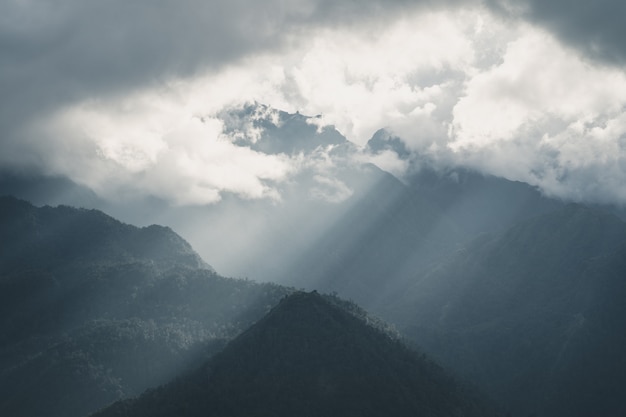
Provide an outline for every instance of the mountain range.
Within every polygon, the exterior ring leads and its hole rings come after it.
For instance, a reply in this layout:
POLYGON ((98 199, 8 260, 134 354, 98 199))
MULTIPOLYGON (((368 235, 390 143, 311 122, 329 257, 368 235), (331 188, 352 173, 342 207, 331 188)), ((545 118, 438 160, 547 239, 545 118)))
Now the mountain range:
POLYGON ((125 400, 102 412, 144 415, 168 415, 179 412, 188 415, 226 412, 230 415, 287 415, 297 411, 305 415, 381 415, 392 409, 400 415, 496 415, 489 403, 426 357, 405 346, 389 328, 352 303, 330 296, 299 292, 280 286, 219 277, 182 239, 168 228, 156 226, 140 228, 121 223, 99 211, 64 207, 36 207, 8 196, 0 199, 0 237, 14 243, 11 251, 4 252, 0 264, 2 304, 0 382, 2 415, 39 416, 84 416, 113 401, 138 395, 148 388, 154 389, 135 400, 125 400), (207 368, 213 377, 206 386, 207 368), (244 402, 243 392, 252 397, 244 402))
MULTIPOLYGON (((354 358, 370 357, 393 392, 415 392, 414 378, 394 365, 408 349, 394 340, 392 348, 362 329, 362 322, 380 322, 359 312, 360 322, 340 319, 326 330, 312 326, 345 314, 337 311, 340 297, 352 300, 389 324, 427 356, 407 366, 417 374, 434 398, 458 399, 459 410, 432 405, 444 415, 470 415, 490 401, 513 416, 552 416, 623 415, 626 409, 621 393, 626 384, 625 326, 626 226, 621 208, 571 203, 551 198, 528 184, 490 176, 462 167, 443 167, 427 158, 415 159, 401 139, 381 129, 361 151, 331 127, 318 129, 314 117, 278 112, 257 105, 224 113, 225 129, 235 132, 240 144, 264 153, 310 156, 323 162, 306 167, 290 182, 280 186, 282 201, 243 201, 227 194, 218 206, 173 208, 161 201, 140 202, 125 212, 123 205, 107 207, 142 222, 152 218, 171 226, 200 248, 201 256, 168 226, 134 227, 94 210, 33 205, 10 197, 0 198, 0 237, 6 244, 0 255, 0 414, 30 416, 82 416, 117 400, 133 398, 101 413, 146 413, 155 409, 178 410, 181 401, 197 411, 230 406, 219 402, 217 388, 207 383, 206 375, 241 399, 240 386, 264 393, 286 410, 313 410, 322 404, 318 370, 292 363, 312 361, 328 371, 330 380, 343 380, 337 369, 351 364, 370 371, 354 358), (411 168, 402 179, 366 161, 367 157, 391 152, 411 168), (216 268, 267 283, 221 277, 203 258, 216 268), (471 383, 490 400, 472 402, 475 397, 458 378, 471 383), (279 393, 298 386, 313 396, 313 405, 294 391, 287 398, 279 393), (244 378, 246 369, 258 372, 257 386, 244 378), (294 288, 337 294, 330 296, 296 292, 294 288), (251 127, 261 135, 251 139, 240 133, 251 127), (347 356, 332 340, 353 348, 347 356), (298 383, 292 380, 310 374, 315 376, 298 383), (279 335, 274 339, 263 338, 267 332, 279 335), (327 348, 340 353, 337 361, 327 348), (342 338, 354 332, 355 340, 342 338)), ((99 202, 92 194, 71 184, 54 182, 76 201, 99 202)), ((386 393, 412 413, 422 406, 386 393)), ((383 395, 385 388, 368 381, 383 395)), ((280 412, 265 403, 267 413, 280 412)), ((253 413, 249 405, 236 411, 253 413)), ((346 397, 357 395, 344 386, 346 397)), ((350 374, 370 378, 351 368, 350 374)), ((317 412, 332 415, 329 407, 317 412)))

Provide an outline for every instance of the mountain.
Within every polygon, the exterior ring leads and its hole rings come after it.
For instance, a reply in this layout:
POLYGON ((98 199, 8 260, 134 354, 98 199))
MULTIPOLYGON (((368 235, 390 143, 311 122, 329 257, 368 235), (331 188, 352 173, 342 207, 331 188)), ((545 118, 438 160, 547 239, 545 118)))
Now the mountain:
POLYGON ((60 207, 36 207, 27 202, 3 196, 0 200, 0 240, 7 242, 0 254, 0 414, 20 416, 83 416, 115 400, 139 394, 148 388, 164 383, 221 348, 223 344, 261 317, 290 290, 271 284, 261 284, 221 277, 198 256, 188 243, 168 228, 159 226, 140 228, 121 223, 99 211, 60 207))
POLYGON ((228 133, 237 138, 237 143, 261 152, 306 155, 312 162, 319 158, 323 163, 305 168, 294 178, 293 185, 281 189, 281 202, 277 204, 239 202, 228 206, 228 215, 216 216, 214 223, 223 223, 234 213, 247 224, 245 238, 236 239, 235 245, 242 241, 246 246, 242 251, 249 254, 245 262, 236 261, 237 268, 248 262, 251 270, 244 275, 261 280, 271 280, 288 285, 337 293, 354 300, 377 314, 384 314, 385 306, 393 301, 392 295, 409 287, 417 271, 423 271, 440 262, 481 233, 503 230, 520 221, 561 208, 565 203, 544 196, 530 185, 478 173, 469 169, 439 167, 425 157, 413 156, 402 139, 383 129, 375 133, 364 149, 359 150, 332 127, 318 129, 315 117, 285 113, 257 103, 221 114, 228 133), (399 159, 411 164, 410 174, 401 180, 374 165, 365 163, 368 155, 394 151, 399 159), (251 236, 249 230, 260 232, 251 236))
POLYGON ((560 210, 523 221, 503 232, 484 235, 447 261, 416 277, 412 288, 396 294, 396 303, 390 306, 386 318, 393 317, 401 330, 444 364, 472 380, 518 415, 557 416, 622 415, 626 414, 626 402, 618 392, 626 383, 626 339, 622 330, 626 327, 626 310, 623 305, 626 289, 626 224, 607 211, 571 204, 560 210))
POLYGON ((565 202, 542 195, 538 189, 525 183, 505 179, 463 168, 453 168, 437 169, 426 164, 419 171, 408 179, 409 186, 423 198, 429 201, 456 224, 461 232, 461 240, 463 244, 481 234, 505 229, 521 221, 564 208, 565 202))
POLYGON ((401 159, 407 159, 411 157, 411 152, 403 140, 399 137, 392 134, 385 129, 380 129, 375 132, 371 139, 367 142, 366 147, 372 154, 379 154, 385 151, 390 151, 396 154, 401 159))
POLYGON ((354 176, 368 177, 368 186, 355 193, 348 202, 335 213, 334 221, 317 236, 300 256, 286 262, 289 266, 280 276, 280 282, 312 289, 316 288, 328 292, 336 292, 365 306, 370 309, 387 289, 395 286, 415 270, 424 267, 454 247, 458 229, 429 202, 411 191, 396 178, 372 165, 362 167, 354 176))
POLYGON ((23 332, 29 332, 35 327, 42 332, 63 330, 77 320, 83 321, 89 318, 97 318, 108 310, 112 313, 120 309, 119 300, 123 299, 122 289, 136 285, 148 276, 157 276, 169 272, 189 270, 212 272, 212 268, 201 259, 188 243, 170 229, 155 225, 141 229, 121 223, 99 211, 79 209, 63 206, 37 208, 26 202, 9 197, 0 197, 0 239, 11 244, 6 246, 0 255, 1 292, 0 299, 3 326, 2 341, 17 337, 23 332), (113 305, 98 305, 99 299, 104 299, 113 305))
MULTIPOLYGON (((565 206, 563 202, 545 197, 531 186, 462 169, 439 171, 425 167, 406 183, 372 165, 360 168, 360 176, 368 178, 367 187, 358 189, 345 205, 337 210, 340 214, 333 221, 295 260, 287 259, 286 263, 291 266, 276 277, 282 282, 291 285, 337 292, 343 296, 353 299, 369 310, 390 320, 396 319, 386 316, 387 306, 395 303, 396 294, 403 292, 412 286, 416 274, 441 263, 482 233, 496 233, 535 216, 554 212, 565 206)), ((347 179, 346 184, 354 183, 347 179)))
POLYGON ((10 197, 0 197, 0 236, 11 244, 0 256, 1 267, 4 272, 27 268, 38 268, 48 270, 77 262, 85 263, 96 260, 101 263, 116 263, 134 261, 149 261, 170 267, 179 266, 183 267, 211 269, 191 247, 188 243, 169 228, 155 225, 143 228, 138 228, 124 224, 97 210, 78 209, 66 206, 37 208, 26 202, 10 197))
POLYGON ((240 108, 229 109, 219 114, 220 119, 223 120, 226 133, 236 138, 235 143, 241 146, 247 146, 256 151, 268 154, 310 154, 318 149, 333 148, 343 149, 344 153, 355 147, 332 126, 325 126, 318 128, 316 121, 320 116, 306 116, 299 113, 292 114, 258 103, 253 103, 240 108))
POLYGON ((529 185, 480 174, 467 169, 438 167, 426 159, 410 153, 402 140, 383 130, 377 131, 363 150, 350 142, 332 126, 319 127, 320 118, 297 113, 292 114, 255 103, 239 108, 228 109, 218 115, 234 144, 268 154, 282 154, 302 161, 288 181, 267 184, 280 193, 280 200, 246 200, 224 192, 219 204, 209 206, 175 207, 154 198, 132 203, 125 199, 109 203, 105 210, 132 223, 145 224, 151 222, 170 225, 190 242, 218 270, 228 275, 328 292, 336 291, 380 315, 391 294, 410 285, 415 273, 429 268, 481 233, 504 229, 517 222, 561 207, 562 203, 545 197, 537 190, 529 185), (394 151, 403 162, 414 164, 413 175, 400 179, 366 161, 382 151, 394 151))
POLYGON ((431 160, 428 156, 410 152, 403 140, 382 128, 374 134, 367 144, 367 150, 375 155, 385 151, 395 153, 398 159, 404 160, 410 165, 403 181, 411 192, 418 194, 420 198, 428 202, 457 226, 462 235, 455 237, 464 243, 478 234, 507 228, 519 221, 562 208, 565 203, 542 194, 537 188, 525 183, 478 172, 461 166, 446 166, 431 160))
POLYGON ((96 193, 84 186, 80 186, 67 178, 58 176, 26 175, 12 172, 6 169, 0 168, 0 196, 13 196, 30 202, 39 206, 48 204, 53 206, 64 205, 90 207, 94 207, 103 202, 96 193))
POLYGON ((366 324, 363 319, 346 310, 346 303, 338 304, 338 300, 311 293, 297 292, 285 298, 262 319, 244 332, 198 370, 158 389, 149 391, 138 398, 119 402, 93 416, 100 417, 173 416, 291 416, 487 416, 496 414, 432 362, 407 348, 395 338, 366 324))

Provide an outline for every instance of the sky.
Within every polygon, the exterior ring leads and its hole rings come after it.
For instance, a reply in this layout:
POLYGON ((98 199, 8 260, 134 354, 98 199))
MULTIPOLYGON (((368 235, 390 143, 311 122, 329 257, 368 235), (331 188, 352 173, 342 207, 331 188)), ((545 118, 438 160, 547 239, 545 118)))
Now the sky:
MULTIPOLYGON (((416 161, 426 158, 439 166, 462 166, 533 185, 549 195, 571 200, 626 204, 626 24, 626 3, 620 0, 583 1, 579 0, 453 0, 436 2, 403 0, 264 0, 177 0, 96 1, 92 0, 0 0, 0 171, 14 174, 62 177, 93 190, 100 198, 112 200, 128 196, 155 197, 179 206, 220 204, 226 193, 250 200, 281 198, 278 185, 290 181, 310 164, 307 155, 261 152, 243 144, 225 127, 224 112, 258 102, 272 109, 321 117, 310 120, 320 129, 331 125, 360 148, 354 158, 375 163, 401 178, 410 167, 395 154, 369 154, 365 144, 382 127, 402 139, 416 161)), ((243 135, 252 143, 262 133, 250 125, 243 135)), ((336 184, 336 179, 319 176, 321 182, 336 184)))

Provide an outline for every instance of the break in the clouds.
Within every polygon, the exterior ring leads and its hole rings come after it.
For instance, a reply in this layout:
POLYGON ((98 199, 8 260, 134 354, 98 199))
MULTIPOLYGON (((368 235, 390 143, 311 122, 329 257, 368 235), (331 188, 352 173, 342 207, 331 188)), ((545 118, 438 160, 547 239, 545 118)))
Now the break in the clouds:
POLYGON ((413 158, 401 158, 389 150, 372 154, 365 148, 350 155, 355 162, 371 161, 400 177, 412 168, 411 159, 427 158, 437 164, 458 164, 537 185, 549 194, 580 200, 626 203, 626 115, 626 74, 619 64, 626 57, 624 29, 618 20, 619 2, 600 2, 584 14, 581 1, 564 6, 558 2, 446 2, 435 8, 408 1, 329 2, 318 0, 252 2, 244 0, 229 2, 81 2, 69 0, 54 3, 5 0, 0 25, 2 107, 0 113, 2 131, 0 163, 4 169, 34 170, 47 175, 64 175, 106 197, 143 194, 160 197, 178 204, 204 204, 218 202, 225 192, 248 198, 280 199, 280 186, 303 169, 313 169, 318 191, 331 187, 335 193, 323 193, 329 201, 348 198, 351 191, 330 174, 327 148, 313 153, 264 153, 238 140, 242 134, 253 141, 262 133, 252 123, 235 134, 224 127, 224 111, 258 101, 274 108, 322 117, 309 120, 320 127, 333 125, 352 142, 363 147, 378 129, 385 128, 402 139, 413 158))

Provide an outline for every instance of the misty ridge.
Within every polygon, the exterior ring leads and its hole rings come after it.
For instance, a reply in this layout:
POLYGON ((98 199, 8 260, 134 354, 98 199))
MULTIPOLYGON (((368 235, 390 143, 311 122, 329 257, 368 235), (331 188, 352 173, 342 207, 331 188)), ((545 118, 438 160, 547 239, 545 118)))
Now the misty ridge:
POLYGON ((0 238, 3 244, 0 254, 0 414, 13 416, 117 416, 198 415, 233 416, 274 415, 347 416, 419 415, 430 416, 609 416, 626 414, 626 348, 626 233, 625 212, 618 206, 555 198, 533 186, 442 161, 427 154, 416 154, 402 138, 385 129, 378 130, 364 147, 356 146, 331 126, 319 126, 316 118, 255 103, 223 111, 219 116, 234 145, 284 161, 303 161, 289 182, 268 177, 260 186, 266 198, 244 198, 236 193, 223 192, 217 205, 172 205, 162 198, 140 195, 110 200, 68 179, 2 173, 0 183, 0 238))
POLYGON ((0 415, 13 417, 262 416, 444 416, 569 417, 626 415, 626 284, 626 2, 621 0, 591 3, 580 0, 461 0, 432 2, 423 0, 177 1, 36 2, 3 1, 0 24, 0 415))

